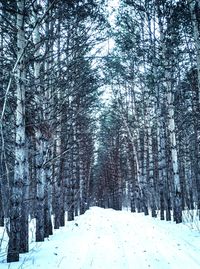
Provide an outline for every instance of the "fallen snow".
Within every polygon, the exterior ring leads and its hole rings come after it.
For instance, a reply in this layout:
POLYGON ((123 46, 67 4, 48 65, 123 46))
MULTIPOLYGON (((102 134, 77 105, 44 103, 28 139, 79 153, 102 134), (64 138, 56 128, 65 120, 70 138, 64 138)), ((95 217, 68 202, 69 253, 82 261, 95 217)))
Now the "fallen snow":
MULTIPOLYGON (((33 269, 37 268, 46 269, 91 269, 144 269, 148 268, 157 269, 200 269, 200 233, 183 224, 176 224, 172 222, 161 221, 142 214, 132 213, 125 211, 115 211, 111 209, 105 209, 93 207, 84 214, 72 222, 68 222, 66 226, 58 230, 54 231, 54 235, 42 243, 35 243, 31 238, 30 248, 30 252, 26 254, 21 254, 19 263, 6 264, 6 250, 7 238, 4 236, 0 251, 0 269, 33 269)), ((4 229, 0 228, 0 240, 4 229)))

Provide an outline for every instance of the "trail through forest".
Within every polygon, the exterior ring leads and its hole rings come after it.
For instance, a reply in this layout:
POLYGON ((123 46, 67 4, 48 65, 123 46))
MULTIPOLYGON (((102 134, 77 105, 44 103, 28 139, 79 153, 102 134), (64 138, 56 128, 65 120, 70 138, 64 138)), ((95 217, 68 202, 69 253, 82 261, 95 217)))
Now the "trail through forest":
MULTIPOLYGON (((117 211, 110 209, 105 209, 93 207, 84 214, 80 216, 74 221, 67 223, 67 226, 56 231, 49 239, 42 243, 36 243, 33 241, 30 245, 31 251, 27 254, 20 255, 20 261, 15 263, 9 264, 3 261, 1 256, 0 269, 21 269, 26 268, 31 269, 35 268, 48 269, 60 268, 61 269, 126 269, 144 269, 148 268, 159 269, 192 269, 200 268, 200 246, 199 242, 200 236, 199 232, 184 224, 176 224, 172 222, 161 221, 141 214, 135 214, 125 211, 117 211)), ((6 246, 6 241, 4 237, 4 246, 6 246)), ((31 233, 30 234, 30 240, 32 240, 31 233)), ((31 229, 33 233, 33 226, 31 229)))

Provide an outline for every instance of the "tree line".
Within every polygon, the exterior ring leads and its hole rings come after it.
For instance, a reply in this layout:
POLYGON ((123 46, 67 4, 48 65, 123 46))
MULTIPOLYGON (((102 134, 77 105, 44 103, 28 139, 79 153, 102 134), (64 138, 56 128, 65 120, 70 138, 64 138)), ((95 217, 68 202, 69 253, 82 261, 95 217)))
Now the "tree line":
POLYGON ((6 227, 9 238, 7 257, 8 262, 18 261, 20 253, 29 252, 29 216, 36 219, 36 228, 35 241, 40 242, 53 233, 53 227, 57 229, 65 224, 65 212, 67 212, 69 221, 79 214, 83 214, 89 205, 89 196, 94 154, 95 112, 98 108, 99 88, 101 82, 99 78, 98 64, 94 63, 93 57, 97 52, 98 44, 102 42, 106 35, 105 28, 106 24, 103 1, 83 0, 78 1, 40 0, 33 1, 29 0, 2 1, 0 3, 0 81, 1 135, 0 143, 1 151, 0 190, 0 225, 6 227), (52 213, 54 217, 52 223, 52 213))
POLYGON ((108 24, 107 6, 109 1, 97 0, 62 1, 58 0, 0 0, 0 110, 0 146, 1 150, 0 183, 0 226, 5 226, 9 238, 7 258, 7 262, 18 261, 20 253, 29 252, 28 233, 30 219, 36 218, 36 228, 35 241, 42 241, 54 232, 53 230, 65 225, 65 212, 69 222, 95 204, 120 210, 126 205, 133 212, 142 212, 168 220, 174 219, 178 224, 183 220, 183 210, 188 209, 200 211, 200 34, 200 4, 198 0, 120 0, 114 27, 108 24), (106 57, 99 57, 98 53, 107 38, 114 38, 116 44, 106 57), (111 104, 102 108, 99 99, 102 86, 111 93, 111 104))
POLYGON ((183 0, 179 1, 169 0, 122 0, 120 4, 116 21, 111 33, 115 40, 116 45, 105 61, 105 79, 112 92, 112 103, 102 114, 101 125, 99 135, 99 146, 98 161, 95 168, 99 179, 95 186, 95 196, 101 206, 114 208, 119 210, 125 205, 129 206, 132 212, 144 212, 147 216, 150 212, 154 218, 159 214, 161 219, 171 220, 173 214, 173 219, 178 223, 182 222, 183 209, 197 209, 199 217, 200 203, 200 118, 200 19, 200 2, 195 0, 183 0))

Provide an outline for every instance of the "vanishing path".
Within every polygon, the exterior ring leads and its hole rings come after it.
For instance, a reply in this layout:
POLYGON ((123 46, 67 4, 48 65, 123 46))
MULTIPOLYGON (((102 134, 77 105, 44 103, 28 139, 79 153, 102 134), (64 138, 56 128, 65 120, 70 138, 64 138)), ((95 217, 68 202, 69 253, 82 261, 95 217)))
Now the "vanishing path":
POLYGON ((200 232, 193 231, 186 226, 182 224, 177 225, 171 222, 170 223, 149 217, 146 217, 141 214, 134 214, 125 211, 120 212, 109 209, 104 209, 93 207, 82 216, 78 217, 76 221, 68 223, 66 227, 60 229, 48 240, 41 244, 31 243, 32 249, 29 254, 21 255, 21 263, 12 264, 10 267, 4 263, 0 264, 1 269, 21 269, 26 268, 31 269, 35 268, 48 269, 53 269, 57 268, 64 269, 142 269, 150 268, 155 269, 200 269, 200 232))

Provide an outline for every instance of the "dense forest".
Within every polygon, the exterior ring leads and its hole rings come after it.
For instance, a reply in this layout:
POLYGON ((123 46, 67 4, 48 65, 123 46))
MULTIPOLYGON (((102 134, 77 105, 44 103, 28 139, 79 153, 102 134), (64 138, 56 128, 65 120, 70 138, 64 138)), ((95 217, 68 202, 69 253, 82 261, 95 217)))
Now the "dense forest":
POLYGON ((36 232, 35 239, 38 243, 53 234, 53 230, 65 225, 65 214, 69 222, 93 205, 120 210, 125 206, 132 212, 140 212, 167 220, 173 219, 176 223, 182 222, 182 211, 197 209, 200 218, 200 0, 118 0, 76 0, 0 0, 0 191, 0 226, 5 226, 9 238, 7 262, 19 261, 19 254, 29 251, 28 237, 29 220, 36 218, 36 232), (115 1, 117 5, 114 20, 110 7, 115 1), (103 102, 102 95, 109 96, 109 102, 103 102))

